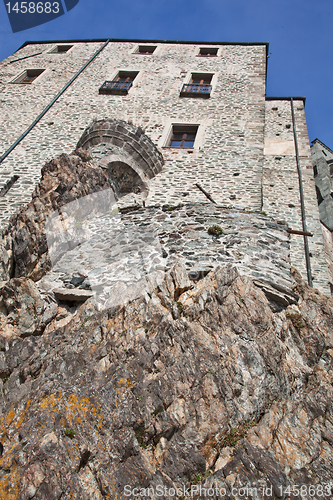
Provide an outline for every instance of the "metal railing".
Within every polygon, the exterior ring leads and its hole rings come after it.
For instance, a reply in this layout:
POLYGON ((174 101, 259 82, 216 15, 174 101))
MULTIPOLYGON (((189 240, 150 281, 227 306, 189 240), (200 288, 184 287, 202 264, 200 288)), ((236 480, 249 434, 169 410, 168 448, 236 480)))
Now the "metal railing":
POLYGON ((100 86, 99 93, 102 94, 127 94, 128 91, 132 85, 132 82, 109 81, 105 81, 101 87, 100 86))
POLYGON ((199 84, 184 84, 181 90, 181 95, 187 95, 204 94, 205 96, 209 96, 211 92, 212 88, 212 86, 211 85, 199 84))

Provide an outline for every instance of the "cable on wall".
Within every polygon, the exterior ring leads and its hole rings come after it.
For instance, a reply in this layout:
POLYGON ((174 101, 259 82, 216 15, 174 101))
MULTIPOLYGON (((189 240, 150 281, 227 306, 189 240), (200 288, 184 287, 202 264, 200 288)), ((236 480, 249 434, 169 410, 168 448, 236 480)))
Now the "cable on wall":
MULTIPOLYGON (((298 146, 296 126, 295 117, 294 111, 293 98, 291 98, 291 109, 293 125, 294 140, 296 156, 297 169, 298 173, 299 185, 300 196, 301 206, 301 214, 302 220, 303 232, 307 233, 306 217, 305 213, 304 196, 303 188, 302 175, 300 165, 298 146)), ((311 269, 309 248, 307 235, 303 235, 306 264, 308 281, 309 286, 313 287, 311 269)))
POLYGON ((0 158, 0 165, 5 159, 28 134, 41 119, 49 110, 58 99, 85 69, 97 56, 107 45, 111 39, 108 39, 97 51, 71 79, 48 105, 44 109, 26 130, 10 147, 0 158))

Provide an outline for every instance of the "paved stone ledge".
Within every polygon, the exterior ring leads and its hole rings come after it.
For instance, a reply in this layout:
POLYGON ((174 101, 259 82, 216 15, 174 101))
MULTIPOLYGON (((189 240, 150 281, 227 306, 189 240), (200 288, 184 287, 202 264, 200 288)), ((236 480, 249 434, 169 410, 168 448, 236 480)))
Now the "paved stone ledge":
POLYGON ((191 203, 177 206, 159 205, 144 208, 133 206, 105 213, 98 217, 86 218, 78 230, 71 231, 73 244, 68 245, 69 251, 54 261, 53 270, 44 277, 40 286, 48 289, 61 286, 61 282, 65 283, 76 273, 87 277, 92 290, 103 304, 116 305, 126 297, 130 300, 158 286, 163 280, 164 273, 173 267, 179 261, 183 262, 189 277, 195 281, 202 278, 213 269, 218 266, 224 269, 236 268, 239 273, 255 279, 272 300, 284 305, 293 302, 292 288, 295 284, 290 272, 289 239, 286 226, 267 216, 261 214, 209 204, 191 203), (219 236, 210 235, 208 231, 213 226, 218 227, 219 236))

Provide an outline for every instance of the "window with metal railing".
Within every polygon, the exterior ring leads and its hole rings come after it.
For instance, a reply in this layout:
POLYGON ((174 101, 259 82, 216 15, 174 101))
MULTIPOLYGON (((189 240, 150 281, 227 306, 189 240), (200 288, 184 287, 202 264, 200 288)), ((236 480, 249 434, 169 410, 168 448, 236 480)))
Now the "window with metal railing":
POLYGON ((101 94, 126 95, 131 87, 136 76, 137 76, 138 72, 126 71, 119 71, 116 77, 111 81, 105 81, 99 90, 100 95, 101 94))
POLYGON ((211 91, 212 91, 212 87, 211 83, 213 75, 211 74, 205 74, 193 73, 191 77, 190 83, 186 84, 183 84, 180 94, 181 97, 201 97, 205 98, 210 97, 211 91))

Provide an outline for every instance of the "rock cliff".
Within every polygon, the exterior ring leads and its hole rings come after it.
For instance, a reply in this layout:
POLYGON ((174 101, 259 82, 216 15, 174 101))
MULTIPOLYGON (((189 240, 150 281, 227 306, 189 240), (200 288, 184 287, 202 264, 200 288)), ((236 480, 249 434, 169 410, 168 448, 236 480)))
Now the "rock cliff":
MULTIPOLYGON (((273 285, 242 273, 233 262, 217 263, 194 280, 190 280, 186 263, 175 258, 159 286, 126 303, 100 310, 94 297, 67 298, 42 289, 39 282, 50 271, 44 227, 46 215, 75 199, 109 187, 108 175, 92 163, 82 149, 71 156, 63 156, 45 166, 31 203, 12 219, 2 238, 2 279, 0 291, 0 408, 0 499, 72 500, 91 500, 137 498, 198 498, 255 499, 290 498, 331 499, 333 459, 333 301, 305 284, 295 270, 291 271, 290 289, 277 292, 273 285)), ((73 291, 83 281, 79 279, 66 290, 73 291)))

